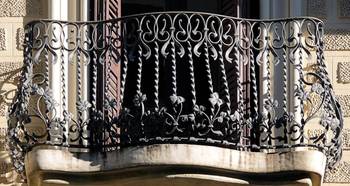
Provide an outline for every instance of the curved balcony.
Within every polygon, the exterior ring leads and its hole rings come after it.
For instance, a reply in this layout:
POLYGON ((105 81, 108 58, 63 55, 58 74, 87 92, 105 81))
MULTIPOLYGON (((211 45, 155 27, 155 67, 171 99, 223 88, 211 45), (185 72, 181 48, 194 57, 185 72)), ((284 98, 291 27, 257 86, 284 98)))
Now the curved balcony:
MULTIPOLYGON (((233 175, 227 177, 227 171, 255 175, 254 180, 259 180, 260 173, 272 173, 267 179, 276 181, 276 173, 294 172, 296 176, 308 171, 322 178, 325 167, 331 168, 341 157, 341 142, 340 138, 343 122, 340 107, 334 96, 325 66, 322 40, 324 25, 320 20, 313 18, 299 18, 272 20, 251 20, 196 12, 166 12, 137 15, 99 22, 72 22, 44 20, 30 22, 25 28, 24 66, 18 91, 9 113, 9 145, 14 166, 22 175, 26 171, 28 179, 49 172, 68 172, 81 173, 110 171, 123 170, 127 167, 178 166, 192 166, 199 172, 209 172, 203 166, 217 171, 207 178, 216 183, 218 176, 224 176, 228 184, 233 175), (206 149, 212 152, 208 161, 195 159, 206 154, 206 149), (233 163, 239 157, 241 163, 233 163), (255 162, 260 162, 258 167, 254 167, 255 162), (101 157, 115 157, 105 160, 101 157), (313 129, 320 132, 312 134, 313 129), (53 157, 48 160, 42 157, 53 157)), ((179 171, 177 175, 184 172, 188 176, 190 172, 179 171)))

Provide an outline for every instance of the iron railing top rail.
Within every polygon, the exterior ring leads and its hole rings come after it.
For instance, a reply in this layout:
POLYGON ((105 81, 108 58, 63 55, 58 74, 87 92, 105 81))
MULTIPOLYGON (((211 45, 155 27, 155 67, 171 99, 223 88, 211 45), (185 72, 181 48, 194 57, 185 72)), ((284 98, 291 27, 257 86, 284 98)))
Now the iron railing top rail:
POLYGON ((19 173, 24 171, 24 154, 36 145, 46 144, 60 146, 90 148, 96 150, 115 150, 129 146, 162 143, 186 143, 212 145, 239 150, 260 151, 284 149, 291 149, 295 147, 314 147, 325 153, 328 158, 327 166, 332 167, 341 158, 341 133, 343 121, 339 104, 336 100, 326 70, 323 51, 323 22, 316 18, 305 17, 264 20, 246 19, 199 12, 158 12, 123 17, 111 20, 82 22, 47 20, 32 21, 25 26, 24 66, 18 90, 13 104, 9 110, 9 145, 14 164, 19 173))
POLYGON ((200 15, 211 16, 215 17, 228 18, 237 21, 241 21, 262 22, 274 22, 285 21, 306 20, 312 20, 316 22, 320 22, 322 23, 324 22, 320 19, 316 17, 308 16, 303 16, 279 18, 263 19, 257 19, 243 18, 230 16, 206 12, 184 11, 166 11, 162 12, 155 12, 145 13, 135 14, 124 16, 122 16, 118 18, 105 20, 91 21, 69 21, 65 20, 49 19, 39 19, 33 20, 28 22, 27 25, 30 25, 37 22, 54 22, 67 23, 88 24, 105 23, 109 22, 122 21, 141 17, 145 16, 162 15, 167 15, 165 14, 172 15, 200 15))

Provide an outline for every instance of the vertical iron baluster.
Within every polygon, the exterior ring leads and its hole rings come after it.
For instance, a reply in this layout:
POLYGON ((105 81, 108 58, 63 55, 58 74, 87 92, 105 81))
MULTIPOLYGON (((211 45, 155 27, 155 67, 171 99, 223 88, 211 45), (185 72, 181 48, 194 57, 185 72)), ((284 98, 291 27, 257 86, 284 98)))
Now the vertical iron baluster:
MULTIPOLYGON (((282 105, 283 113, 282 117, 284 117, 288 115, 288 97, 287 99, 288 92, 288 88, 287 90, 288 84, 288 76, 287 71, 288 73, 288 68, 287 51, 286 44, 283 44, 282 51, 282 66, 283 70, 282 74, 283 92, 282 91, 283 96, 282 105)), ((288 136, 287 138, 288 131, 288 127, 287 129, 288 124, 288 120, 284 119, 283 122, 283 126, 284 130, 283 137, 285 141, 283 142, 286 144, 288 144, 288 136)))
POLYGON ((143 54, 142 49, 142 47, 139 43, 138 48, 137 53, 138 51, 137 64, 136 85, 136 95, 141 95, 142 93, 141 87, 142 75, 142 52, 143 54))
POLYGON ((300 126, 300 135, 299 133, 300 139, 300 143, 304 143, 304 140, 303 133, 305 125, 304 120, 304 99, 303 101, 305 92, 303 85, 304 87, 303 78, 304 80, 303 65, 303 56, 302 48, 303 50, 302 43, 302 34, 301 30, 299 34, 298 32, 299 42, 299 51, 298 49, 299 55, 299 62, 297 66, 299 74, 299 79, 298 79, 300 91, 300 98, 299 96, 300 102, 300 119, 301 117, 300 126))
POLYGON ((154 71, 155 75, 154 84, 154 100, 155 110, 159 111, 159 46, 157 41, 155 41, 155 52, 154 56, 155 58, 154 71))
POLYGON ((219 66, 220 74, 221 72, 220 78, 223 88, 224 95, 223 100, 226 105, 228 113, 231 113, 231 107, 230 96, 228 84, 226 75, 226 71, 223 56, 222 41, 220 41, 220 43, 218 45, 219 50, 218 52, 219 66))
POLYGON ((249 49, 250 61, 250 77, 251 81, 252 99, 251 97, 252 103, 251 101, 252 107, 252 112, 251 116, 254 121, 256 121, 258 114, 258 97, 257 82, 255 64, 254 53, 252 48, 249 49))
POLYGON ((251 113, 249 117, 251 117, 251 120, 252 122, 250 127, 253 129, 253 132, 254 134, 251 134, 251 145, 258 145, 258 140, 256 137, 260 135, 255 133, 254 132, 259 131, 260 130, 255 130, 259 127, 258 124, 258 115, 259 117, 258 110, 258 92, 257 85, 256 70, 254 54, 253 50, 253 46, 251 46, 249 50, 250 59, 250 68, 251 92, 252 90, 251 97, 251 113))
MULTIPOLYGON (((269 117, 272 105, 273 104, 271 94, 271 81, 270 56, 270 50, 269 45, 267 42, 267 48, 266 53, 267 51, 266 69, 266 73, 267 71, 266 78, 267 83, 266 86, 266 96, 263 103, 264 105, 264 109, 266 109, 267 113, 266 118, 263 119, 263 123, 265 127, 266 126, 268 131, 267 132, 267 141, 266 141, 268 146, 272 145, 271 130, 270 122, 269 117)), ((267 37, 268 39, 270 38, 268 37, 267 37)), ((266 41, 268 42, 268 40, 266 41)))
POLYGON ((271 141, 269 141, 271 136, 270 131, 269 117, 270 111, 271 102, 270 83, 270 43, 269 45, 270 39, 270 35, 269 28, 271 27, 271 23, 267 24, 262 24, 264 25, 261 36, 262 44, 260 55, 260 79, 259 79, 261 87, 259 97, 259 108, 261 121, 259 121, 259 135, 260 149, 264 149, 268 148, 271 141))
MULTIPOLYGON (((83 104, 82 95, 82 80, 81 63, 80 48, 78 47, 76 51, 76 66, 77 78, 76 76, 77 82, 77 88, 76 86, 77 92, 77 107, 76 105, 77 113, 77 120, 79 128, 79 144, 82 145, 84 144, 83 139, 83 133, 84 135, 83 126, 83 112, 81 109, 81 105, 83 104)), ((78 38, 77 39, 78 41, 78 38)))
MULTIPOLYGON (((36 52, 43 52, 44 54, 44 82, 43 87, 47 88, 51 88, 52 85, 50 85, 50 80, 49 76, 50 76, 49 57, 48 49, 49 47, 49 40, 48 33, 44 33, 46 34, 43 36, 45 41, 42 47, 44 47, 43 51, 39 50, 36 52)), ((45 98, 44 103, 45 101, 45 105, 44 107, 46 111, 45 112, 45 116, 44 116, 46 121, 44 121, 46 125, 48 131, 51 126, 51 123, 46 123, 49 122, 49 114, 53 114, 54 113, 50 113, 48 106, 50 103, 45 98)), ((51 144, 52 142, 53 144, 57 143, 53 137, 51 136, 50 132, 48 132, 47 139, 49 139, 51 144)), ((52 65, 53 63, 54 65, 55 61, 52 61, 56 58, 53 57, 51 62, 52 65)), ((40 55, 36 54, 35 56, 37 56, 40 58, 41 53, 40 55)), ((34 70, 34 65, 32 69, 33 70, 33 74, 35 73, 34 70)), ((40 61, 40 59, 36 59, 39 61, 40 61)), ((41 108, 36 108, 39 109, 41 108)))
POLYGON ((285 44, 282 48, 282 60, 281 62, 283 66, 282 65, 283 70, 282 75, 282 81, 283 85, 282 90, 283 88, 282 92, 283 96, 282 105, 283 112, 284 114, 288 113, 287 107, 288 102, 287 95, 288 91, 287 93, 288 76, 287 71, 288 71, 287 62, 286 51, 286 47, 285 44))
POLYGON ((302 111, 299 109, 302 109, 301 103, 302 104, 303 95, 302 94, 304 93, 302 85, 303 84, 302 79, 302 53, 301 48, 302 50, 301 41, 301 34, 302 36, 300 22, 296 21, 292 21, 292 26, 290 32, 293 32, 292 36, 294 39, 296 43, 291 50, 290 56, 290 60, 292 63, 292 77, 293 75, 292 85, 294 95, 293 104, 291 104, 291 109, 294 115, 293 121, 289 124, 291 124, 289 127, 289 132, 291 143, 292 145, 299 144, 300 144, 300 133, 302 122, 302 111))
POLYGON ((97 98, 97 54, 96 50, 98 50, 94 48, 92 52, 92 75, 91 92, 91 100, 93 112, 96 114, 97 110, 97 102, 96 104, 97 98))
MULTIPOLYGON (((104 100, 109 102, 106 104, 110 104, 109 103, 111 97, 113 99, 111 91, 110 93, 111 83, 111 75, 112 57, 112 49, 113 49, 111 40, 111 36, 109 35, 105 37, 107 37, 108 41, 107 46, 108 44, 106 51, 107 49, 106 56, 105 73, 105 88, 104 96, 105 96, 104 100)), ((112 111, 108 109, 113 109, 108 106, 109 107, 105 108, 105 113, 108 118, 111 111, 112 113, 112 111)), ((108 33, 111 34, 113 33, 108 33)))
MULTIPOLYGON (((139 99, 144 96, 142 93, 142 69, 143 63, 142 58, 143 52, 142 48, 141 43, 138 44, 138 48, 137 67, 137 72, 136 77, 137 75, 136 82, 136 99, 139 99)), ((137 132, 138 133, 137 136, 138 139, 135 140, 140 141, 146 141, 145 132, 145 125, 143 121, 143 120, 145 109, 143 101, 145 100, 143 100, 137 103, 137 104, 139 108, 137 109, 140 109, 138 119, 139 128, 137 132)), ((140 41, 142 41, 141 38, 140 36, 140 41)))
POLYGON ((176 56, 175 43, 173 39, 170 43, 171 45, 171 95, 177 95, 177 82, 176 82, 177 80, 176 73, 177 75, 176 70, 176 56))
POLYGON ((128 51, 125 45, 126 45, 125 43, 124 47, 123 52, 124 50, 123 59, 124 59, 121 63, 121 74, 120 91, 120 106, 124 106, 122 105, 123 103, 124 95, 126 79, 127 75, 128 65, 128 51))
MULTIPOLYGON (((45 48, 43 52, 44 52, 44 77, 45 75, 44 80, 44 87, 49 87, 49 62, 48 64, 49 60, 48 47, 45 43, 45 47, 44 45, 45 48)), ((52 61, 52 63, 55 63, 55 61, 52 61)))
MULTIPOLYGON (((68 145, 68 127, 69 121, 66 120, 69 118, 68 113, 69 115, 66 100, 67 99, 66 94, 66 76, 65 71, 66 71, 65 67, 67 62, 65 59, 65 52, 66 52, 63 45, 63 41, 61 46, 60 49, 61 57, 60 55, 61 63, 60 69, 61 75, 61 97, 63 116, 63 124, 61 124, 61 127, 63 127, 63 131, 65 131, 63 134, 63 143, 67 143, 65 144, 68 145)), ((64 32, 64 30, 62 34, 66 34, 64 32)))
MULTIPOLYGON (((237 33, 236 33, 235 37, 236 41, 233 49, 234 53, 234 65, 237 81, 236 80, 237 86, 237 105, 238 105, 237 109, 239 116, 239 123, 238 121, 239 129, 239 133, 240 137, 239 141, 238 148, 242 147, 243 144, 244 146, 243 137, 244 134, 243 127, 243 88, 241 84, 241 73, 240 66, 241 68, 240 59, 240 55, 239 48, 238 48, 240 44, 239 38, 239 34, 237 33)), ((238 32, 240 32, 239 28, 235 31, 238 32)))
MULTIPOLYGON (((210 63, 208 47, 208 34, 206 30, 204 41, 204 47, 205 63, 206 77, 207 77, 209 92, 209 96, 210 96, 214 93, 213 89, 212 76, 210 67, 210 63)), ((210 111, 209 115, 211 116, 209 117, 213 117, 214 111, 214 105, 209 104, 210 111)))
POLYGON ((190 90, 192 98, 191 101, 192 106, 191 104, 192 111, 194 111, 194 108, 196 104, 196 97, 195 80, 194 68, 192 52, 192 47, 190 41, 187 41, 188 48, 187 46, 188 57, 190 78, 190 90))

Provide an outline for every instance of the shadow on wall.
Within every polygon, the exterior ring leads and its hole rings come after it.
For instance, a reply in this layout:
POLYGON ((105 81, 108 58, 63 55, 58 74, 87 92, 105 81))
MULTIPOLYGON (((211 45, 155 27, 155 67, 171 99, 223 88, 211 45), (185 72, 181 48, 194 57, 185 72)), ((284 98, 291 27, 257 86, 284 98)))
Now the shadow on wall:
POLYGON ((0 65, 1 72, 0 77, 0 116, 6 116, 7 112, 7 108, 12 102, 13 97, 14 97, 19 79, 19 77, 22 67, 20 63, 16 62, 2 62, 0 65))
MULTIPOLYGON (((1 72, 0 77, 0 119, 2 123, 6 123, 6 118, 8 107, 11 103, 16 91, 16 87, 19 81, 19 75, 22 68, 21 63, 17 62, 0 62, 0 69, 1 72)), ((18 178, 18 177, 13 168, 10 158, 6 149, 6 138, 7 132, 6 128, 1 127, 0 130, 0 159, 2 160, 0 163, 0 184, 9 184, 15 182, 18 178)))

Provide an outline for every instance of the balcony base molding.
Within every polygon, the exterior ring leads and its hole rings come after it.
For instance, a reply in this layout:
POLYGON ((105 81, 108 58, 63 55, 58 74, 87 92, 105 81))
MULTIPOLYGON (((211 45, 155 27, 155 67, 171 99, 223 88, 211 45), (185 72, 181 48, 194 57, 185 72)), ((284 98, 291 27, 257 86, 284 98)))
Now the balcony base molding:
POLYGON ((211 146, 180 144, 158 144, 146 146, 131 147, 105 153, 86 151, 82 149, 76 149, 46 146, 38 146, 27 153, 25 163, 28 184, 37 186, 46 185, 112 185, 135 186, 167 186, 218 185, 223 186, 230 185, 321 185, 326 163, 326 155, 316 150, 300 148, 278 153, 249 152, 211 146))

